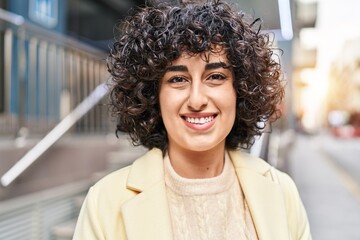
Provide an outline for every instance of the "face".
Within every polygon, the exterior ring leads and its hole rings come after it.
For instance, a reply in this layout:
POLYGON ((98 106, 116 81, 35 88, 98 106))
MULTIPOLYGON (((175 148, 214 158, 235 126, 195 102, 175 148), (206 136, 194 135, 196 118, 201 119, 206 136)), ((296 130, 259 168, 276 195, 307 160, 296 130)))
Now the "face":
POLYGON ((159 97, 161 114, 168 135, 169 147, 172 151, 208 151, 217 148, 224 148, 226 138, 233 126, 235 118, 236 108, 236 94, 233 85, 233 73, 232 69, 228 67, 228 62, 225 53, 209 53, 208 61, 204 61, 204 55, 197 55, 191 56, 184 54, 171 64, 167 69, 165 74, 161 80, 161 84, 159 97))

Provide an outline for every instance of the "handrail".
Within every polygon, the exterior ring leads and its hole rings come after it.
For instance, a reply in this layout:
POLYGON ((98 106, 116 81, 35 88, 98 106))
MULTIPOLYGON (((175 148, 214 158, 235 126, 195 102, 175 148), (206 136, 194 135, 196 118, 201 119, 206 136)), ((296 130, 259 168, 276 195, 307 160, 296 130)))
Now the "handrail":
POLYGON ((19 25, 17 26, 23 25, 25 21, 23 17, 20 15, 19 15, 12 13, 0 8, 0 19, 4 20, 15 25, 19 25))
POLYGON ((80 43, 75 39, 69 36, 65 36, 57 32, 49 30, 50 29, 45 29, 37 25, 25 20, 22 16, 5 10, 0 8, 0 19, 14 25, 18 27, 22 27, 35 33, 39 35, 42 35, 51 40, 60 44, 65 44, 70 45, 77 49, 89 54, 99 54, 104 55, 104 52, 90 45, 84 43, 80 43))
POLYGON ((91 94, 87 97, 71 112, 58 124, 41 140, 31 149, 11 168, 1 177, 1 182, 2 186, 6 187, 9 185, 17 178, 28 168, 46 151, 57 141, 81 118, 95 106, 107 93, 106 83, 102 83, 95 88, 91 94))

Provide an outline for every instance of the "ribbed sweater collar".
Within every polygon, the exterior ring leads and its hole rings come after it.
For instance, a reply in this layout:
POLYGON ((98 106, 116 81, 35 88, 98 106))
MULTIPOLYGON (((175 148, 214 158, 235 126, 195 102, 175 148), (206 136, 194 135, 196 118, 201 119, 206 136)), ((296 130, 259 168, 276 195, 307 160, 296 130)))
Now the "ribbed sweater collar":
POLYGON ((165 177, 165 182, 167 186, 173 191, 181 195, 185 196, 208 195, 221 193, 227 191, 235 181, 236 179, 235 171, 227 152, 225 152, 225 157, 224 166, 223 170, 220 175, 211 178, 195 179, 184 178, 176 173, 171 164, 168 154, 166 154, 164 159, 165 177))

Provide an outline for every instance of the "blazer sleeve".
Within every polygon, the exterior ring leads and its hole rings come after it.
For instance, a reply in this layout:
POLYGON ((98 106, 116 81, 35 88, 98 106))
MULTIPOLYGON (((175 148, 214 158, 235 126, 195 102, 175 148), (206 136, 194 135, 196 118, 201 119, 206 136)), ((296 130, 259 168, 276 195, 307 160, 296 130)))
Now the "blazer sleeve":
POLYGON ((73 240, 101 240, 105 239, 104 235, 102 231, 101 223, 99 221, 100 218, 98 214, 98 205, 96 201, 97 199, 96 195, 91 187, 87 195, 81 208, 79 216, 77 222, 73 238, 73 240))
POLYGON ((292 179, 286 174, 279 171, 277 171, 279 179, 279 182, 282 188, 286 206, 288 214, 288 223, 291 234, 291 240, 310 240, 312 239, 307 215, 296 186, 292 179))

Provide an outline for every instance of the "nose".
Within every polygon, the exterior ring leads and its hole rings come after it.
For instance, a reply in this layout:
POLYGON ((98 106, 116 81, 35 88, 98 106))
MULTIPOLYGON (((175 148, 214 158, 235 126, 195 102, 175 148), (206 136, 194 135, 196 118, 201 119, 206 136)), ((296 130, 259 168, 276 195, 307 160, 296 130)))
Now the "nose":
POLYGON ((187 106, 188 106, 189 110, 194 111, 200 111, 206 108, 206 107, 208 103, 208 97, 204 88, 201 83, 195 83, 197 84, 192 84, 190 89, 187 106))

